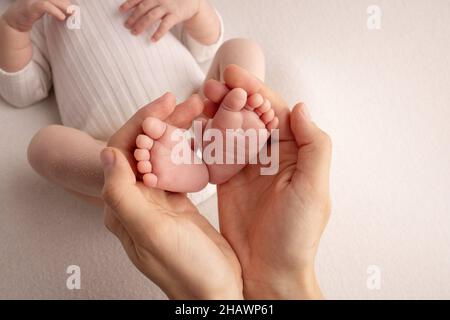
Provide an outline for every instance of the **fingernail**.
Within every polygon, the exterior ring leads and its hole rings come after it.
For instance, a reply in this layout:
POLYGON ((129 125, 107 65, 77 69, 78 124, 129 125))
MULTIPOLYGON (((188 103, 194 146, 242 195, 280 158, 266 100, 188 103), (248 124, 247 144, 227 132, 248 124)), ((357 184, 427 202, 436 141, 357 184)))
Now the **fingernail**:
POLYGON ((308 120, 311 120, 311 115, 309 110, 307 106, 305 105, 307 104, 302 103, 301 106, 301 112, 303 117, 308 120))
POLYGON ((107 168, 113 166, 115 162, 115 155, 113 150, 109 148, 106 148, 101 152, 100 157, 103 167, 107 168))

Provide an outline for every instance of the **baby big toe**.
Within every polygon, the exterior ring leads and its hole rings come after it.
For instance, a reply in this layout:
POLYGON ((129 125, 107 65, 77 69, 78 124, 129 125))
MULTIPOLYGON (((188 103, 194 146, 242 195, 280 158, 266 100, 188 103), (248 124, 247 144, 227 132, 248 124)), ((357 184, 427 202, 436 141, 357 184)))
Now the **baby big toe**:
POLYGON ((247 102, 247 92, 242 89, 238 88, 236 88, 231 91, 231 92, 227 94, 222 103, 222 107, 227 110, 232 111, 236 111, 236 112, 241 110, 246 106, 247 102))
POLYGON ((167 124, 164 122, 156 118, 155 118, 150 117, 145 120, 144 121, 142 126, 145 133, 147 135, 151 138, 155 140, 157 140, 161 138, 164 134, 167 128, 167 124))

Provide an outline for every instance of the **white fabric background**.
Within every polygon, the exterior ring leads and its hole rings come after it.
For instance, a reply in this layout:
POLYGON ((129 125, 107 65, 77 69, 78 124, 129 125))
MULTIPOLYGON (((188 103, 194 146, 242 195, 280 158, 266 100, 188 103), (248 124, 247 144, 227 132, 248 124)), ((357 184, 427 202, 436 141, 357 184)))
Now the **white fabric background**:
MULTIPOLYGON (((268 83, 283 94, 292 105, 298 100, 304 100, 310 105, 316 122, 330 133, 334 141, 334 160, 332 173, 333 215, 323 240, 317 263, 320 282, 327 297, 340 299, 421 298, 450 298, 450 115, 450 0, 375 0, 383 12, 382 31, 369 31, 366 27, 366 8, 375 1, 359 0, 214 0, 224 18, 227 37, 244 36, 258 40, 266 51, 268 64, 268 83), (382 272, 382 289, 377 291, 368 290, 366 284, 368 265, 378 265, 382 272)), ((162 293, 135 270, 124 254, 118 242, 103 227, 101 213, 46 182, 33 173, 26 162, 26 147, 33 134, 42 126, 59 121, 54 103, 51 99, 32 108, 18 111, 0 103, 0 257, 0 298, 130 298, 147 299, 164 297, 162 293), (66 290, 66 267, 72 264, 80 265, 82 274, 82 291, 66 290)), ((213 198, 200 209, 215 221, 216 204, 213 198)))

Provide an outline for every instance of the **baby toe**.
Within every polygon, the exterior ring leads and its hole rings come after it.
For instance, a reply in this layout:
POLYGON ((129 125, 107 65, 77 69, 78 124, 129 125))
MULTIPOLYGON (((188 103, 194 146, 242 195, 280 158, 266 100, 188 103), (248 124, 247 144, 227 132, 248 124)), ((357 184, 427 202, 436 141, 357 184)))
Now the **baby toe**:
POLYGON ((262 106, 264 102, 264 98, 259 94, 253 94, 248 98, 247 105, 248 109, 249 109, 253 110, 262 106))
POLYGON ((269 123, 274 119, 275 115, 274 111, 271 109, 265 113, 261 116, 261 120, 267 125, 269 123))
POLYGON ((137 167, 138 171, 142 174, 147 174, 152 172, 152 166, 150 161, 139 161, 137 165, 137 167))
POLYGON ((246 105, 247 103, 247 93, 244 89, 236 88, 226 95, 222 103, 222 107, 230 111, 239 111, 243 109, 246 105))
POLYGON ((271 108, 271 104, 269 100, 265 100, 260 107, 255 110, 260 116, 268 112, 271 108))
POLYGON ((136 149, 134 153, 134 156, 137 161, 149 161, 150 159, 150 154, 149 150, 145 149, 136 149))
POLYGON ((278 128, 279 124, 279 119, 278 117, 274 117, 274 119, 267 124, 266 125, 267 130, 274 130, 278 128))
POLYGON ((155 140, 157 140, 161 138, 164 134, 167 128, 167 124, 159 119, 151 117, 150 117, 145 120, 144 121, 142 127, 146 135, 155 140))
POLYGON ((150 150, 153 146, 154 142, 151 138, 146 135, 139 135, 136 140, 136 144, 137 148, 141 149, 145 149, 150 150))
POLYGON ((157 186, 157 182, 158 180, 157 176, 151 173, 150 173, 143 175, 143 181, 145 186, 152 188, 154 188, 157 186))

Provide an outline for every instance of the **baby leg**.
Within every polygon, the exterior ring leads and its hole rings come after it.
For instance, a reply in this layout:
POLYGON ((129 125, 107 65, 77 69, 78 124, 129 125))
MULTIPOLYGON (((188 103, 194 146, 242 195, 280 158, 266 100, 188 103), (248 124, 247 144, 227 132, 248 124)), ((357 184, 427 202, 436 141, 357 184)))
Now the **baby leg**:
POLYGON ((28 156, 29 162, 36 172, 48 180, 57 184, 68 190, 87 201, 92 202, 101 203, 100 199, 104 181, 102 166, 99 157, 101 150, 106 146, 105 142, 98 141, 82 131, 58 125, 52 125, 40 130, 33 138, 28 148, 28 156))

